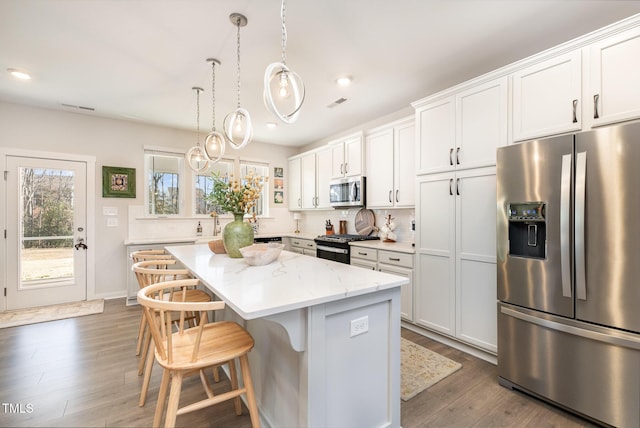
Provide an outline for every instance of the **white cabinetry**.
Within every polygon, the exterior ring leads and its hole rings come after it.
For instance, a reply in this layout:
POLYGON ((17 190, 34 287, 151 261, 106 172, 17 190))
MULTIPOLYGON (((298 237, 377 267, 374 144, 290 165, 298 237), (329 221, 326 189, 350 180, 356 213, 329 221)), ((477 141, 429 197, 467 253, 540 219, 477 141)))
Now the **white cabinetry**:
POLYGON ((401 291, 401 317, 406 320, 412 322, 414 313, 413 309, 414 255, 409 253, 386 250, 379 250, 357 246, 351 246, 351 252, 350 265, 357 266, 367 269, 399 275, 409 279, 409 283, 402 286, 401 291))
POLYGON ((363 160, 363 134, 359 132, 329 143, 331 150, 331 178, 339 178, 362 175, 363 167, 362 168, 363 160))
POLYGON ((593 44, 590 48, 590 80, 591 92, 585 95, 585 101, 591 104, 591 118, 593 126, 602 125, 636 118, 640 117, 640 80, 638 76, 638 70, 640 66, 640 28, 634 28, 593 44))
POLYGON ((290 250, 297 253, 301 254, 308 255, 315 257, 316 255, 316 246, 315 241, 310 239, 296 238, 290 238, 291 249, 290 250))
POLYGON ((417 174, 423 174, 488 166, 495 165, 495 148, 508 144, 507 115, 508 89, 506 76, 451 95, 447 97, 424 104, 420 103, 414 104, 416 108, 416 123, 418 127, 419 144, 417 154, 418 159, 417 174))
POLYGON ((413 207, 415 203, 415 119, 411 117, 373 130, 365 139, 365 163, 367 174, 366 199, 367 207, 375 208, 402 207, 413 207))
POLYGON ((580 111, 581 87, 581 50, 576 50, 535 64, 513 73, 513 140, 518 141, 578 130, 582 128, 580 111))
POLYGON ((288 183, 288 204, 289 210, 300 210, 302 207, 302 162, 300 157, 296 156, 288 159, 288 176, 289 174, 288 183))
POLYGON ((329 189, 331 153, 329 146, 323 148, 305 153, 300 156, 301 186, 301 204, 300 208, 304 210, 315 209, 327 209, 331 208, 329 201, 329 189))
POLYGON ((415 293, 416 304, 415 323, 492 352, 497 350, 495 247, 495 168, 491 167, 423 176, 418 179, 417 234, 417 256, 418 282, 415 293))

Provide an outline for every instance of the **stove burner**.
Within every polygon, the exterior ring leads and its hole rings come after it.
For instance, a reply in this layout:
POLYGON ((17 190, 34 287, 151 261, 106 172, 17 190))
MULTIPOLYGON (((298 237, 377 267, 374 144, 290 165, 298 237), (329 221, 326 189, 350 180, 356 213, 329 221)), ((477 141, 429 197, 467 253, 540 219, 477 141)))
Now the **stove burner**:
POLYGON ((320 235, 314 240, 318 241, 331 242, 340 242, 342 243, 356 241, 373 240, 377 240, 380 238, 376 236, 350 234, 336 234, 332 235, 320 235))

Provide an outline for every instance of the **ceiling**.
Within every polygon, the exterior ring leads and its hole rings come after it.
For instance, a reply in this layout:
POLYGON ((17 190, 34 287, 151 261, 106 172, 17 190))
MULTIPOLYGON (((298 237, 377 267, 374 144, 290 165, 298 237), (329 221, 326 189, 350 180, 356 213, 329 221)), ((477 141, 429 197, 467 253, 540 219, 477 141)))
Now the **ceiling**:
POLYGON ((206 59, 213 56, 223 63, 216 70, 216 128, 221 129, 224 116, 237 107, 236 28, 228 18, 235 11, 247 16, 249 24, 240 31, 241 105, 249 111, 253 120, 255 141, 294 146, 305 145, 408 107, 413 101, 640 12, 640 1, 616 0, 290 0, 286 1, 287 65, 305 80, 306 99, 297 123, 267 129, 266 123, 275 121, 262 102, 264 72, 268 64, 281 60, 280 0, 0 0, 0 100, 99 116, 196 130, 196 98, 192 86, 202 86, 200 126, 203 135, 212 126, 211 68, 206 59), (4 71, 8 68, 24 69, 32 74, 32 80, 19 82, 4 71), (334 81, 341 74, 353 75, 353 84, 342 89, 334 81), (333 109, 327 106, 343 96, 347 101, 333 109), (91 108, 66 107, 61 104, 91 108))

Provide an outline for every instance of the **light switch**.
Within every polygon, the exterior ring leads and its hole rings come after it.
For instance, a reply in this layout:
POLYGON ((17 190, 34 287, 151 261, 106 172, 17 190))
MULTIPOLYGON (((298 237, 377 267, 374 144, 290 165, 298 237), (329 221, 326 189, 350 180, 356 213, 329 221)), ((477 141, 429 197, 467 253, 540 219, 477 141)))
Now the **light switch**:
POLYGON ((117 216, 118 214, 118 208, 116 207, 105 206, 104 208, 103 206, 103 215, 108 216, 117 216))
POLYGON ((118 218, 116 217, 111 217, 107 218, 107 224, 106 222, 107 227, 118 227, 118 218))

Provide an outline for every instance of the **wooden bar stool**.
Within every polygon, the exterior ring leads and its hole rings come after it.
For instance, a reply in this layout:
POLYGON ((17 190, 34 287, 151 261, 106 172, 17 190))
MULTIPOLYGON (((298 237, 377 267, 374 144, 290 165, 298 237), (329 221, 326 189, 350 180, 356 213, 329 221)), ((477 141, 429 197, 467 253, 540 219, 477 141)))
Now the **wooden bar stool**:
MULTIPOLYGON (((171 269, 177 262, 174 260, 146 260, 135 263, 132 268, 137 278, 140 289, 153 284, 166 281, 191 278, 190 272, 186 269, 171 269)), ((138 375, 144 374, 143 383, 139 400, 139 406, 143 407, 145 403, 152 371, 153 361, 152 339, 148 330, 147 320, 143 313, 141 319, 138 340, 138 348, 137 355, 142 355, 138 369, 138 375)), ((212 300, 211 296, 207 292, 192 287, 185 290, 185 300, 191 302, 208 302, 212 300)), ((199 314, 193 314, 187 317, 187 321, 191 327, 196 325, 199 320, 199 314)), ((216 381, 219 379, 216 371, 216 381)))
POLYGON ((161 282, 144 288, 138 292, 137 299, 142 306, 155 344, 155 358, 164 369, 153 423, 155 427, 161 425, 168 390, 170 385, 169 398, 166 407, 165 427, 174 427, 178 415, 198 410, 230 399, 234 400, 236 415, 242 415, 240 396, 245 395, 253 428, 259 428, 260 424, 247 355, 254 345, 254 341, 250 334, 234 321, 208 322, 207 312, 223 309, 225 305, 223 301, 199 302, 186 302, 187 289, 198 284, 197 278, 184 280, 161 282), (208 398, 179 408, 179 403, 184 375, 197 370, 208 398), (214 394, 204 372, 205 369, 214 367, 225 363, 229 365, 232 390, 218 395, 214 394), (188 313, 200 312, 200 321, 196 327, 188 328, 186 320, 188 313), (243 387, 239 386, 235 362, 236 358, 240 363, 243 387))

